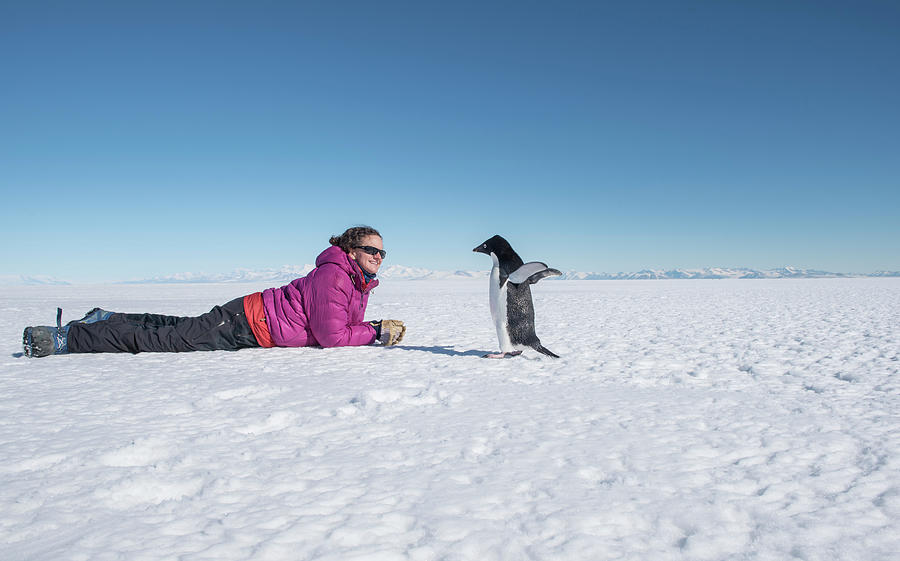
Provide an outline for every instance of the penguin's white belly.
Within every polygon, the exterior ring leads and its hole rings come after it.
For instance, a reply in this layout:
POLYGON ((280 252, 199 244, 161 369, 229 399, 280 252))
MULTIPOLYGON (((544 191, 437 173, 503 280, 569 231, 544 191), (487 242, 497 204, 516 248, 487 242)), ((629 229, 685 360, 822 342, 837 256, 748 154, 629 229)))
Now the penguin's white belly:
POLYGON ((494 267, 492 268, 490 280, 490 304, 492 319, 497 332, 501 352, 510 352, 515 350, 509 335, 507 311, 507 292, 508 282, 500 288, 500 277, 499 264, 496 257, 492 254, 494 261, 494 267))

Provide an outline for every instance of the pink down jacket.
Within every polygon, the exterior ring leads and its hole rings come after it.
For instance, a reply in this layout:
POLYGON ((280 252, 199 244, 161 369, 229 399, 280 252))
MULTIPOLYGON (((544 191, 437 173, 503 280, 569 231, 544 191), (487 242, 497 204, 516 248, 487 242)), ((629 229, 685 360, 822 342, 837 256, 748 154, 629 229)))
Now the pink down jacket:
POLYGON ((299 278, 284 286, 265 290, 262 296, 267 325, 274 345, 285 347, 320 346, 324 347, 368 345, 375 340, 375 329, 369 324, 364 322, 364 315, 370 291, 379 283, 376 279, 367 284, 356 262, 337 246, 331 246, 318 256, 315 268, 305 277, 299 278))

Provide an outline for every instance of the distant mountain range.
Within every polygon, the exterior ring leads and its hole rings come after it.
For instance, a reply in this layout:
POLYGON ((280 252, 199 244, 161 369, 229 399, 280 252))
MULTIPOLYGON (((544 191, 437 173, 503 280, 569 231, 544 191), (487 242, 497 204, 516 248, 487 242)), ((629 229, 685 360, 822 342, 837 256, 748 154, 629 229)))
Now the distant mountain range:
POLYGON ((49 285, 69 285, 73 283, 67 281, 44 275, 37 275, 33 276, 27 275, 0 275, 0 286, 12 286, 49 285))
MULTIPOLYGON (((287 266, 277 269, 247 270, 241 268, 230 273, 218 274, 184 273, 126 282, 130 283, 153 284, 186 283, 216 283, 255 282, 286 283, 292 280, 306 275, 313 269, 315 265, 307 264, 300 266, 287 266)), ((399 265, 384 266, 378 274, 378 279, 402 280, 457 279, 486 278, 490 271, 437 271, 420 268, 407 267, 399 265)))
POLYGON ((655 279, 772 279, 795 278, 842 278, 865 277, 900 277, 900 272, 895 271, 889 272, 885 271, 867 274, 845 273, 839 273, 810 269, 804 269, 792 267, 784 267, 775 269, 759 270, 744 268, 714 268, 692 269, 646 270, 630 273, 597 273, 567 272, 561 278, 571 280, 632 280, 655 279))
MULTIPOLYGON (((759 270, 744 268, 722 268, 649 270, 627 273, 599 273, 572 271, 564 271, 561 277, 548 277, 548 280, 632 280, 655 279, 770 279, 793 278, 839 278, 862 277, 900 277, 900 271, 860 274, 836 273, 818 270, 785 267, 771 270, 759 270)), ((210 283, 255 282, 285 283, 307 274, 315 266, 307 264, 302 266, 286 266, 279 269, 255 270, 239 270, 224 274, 208 274, 186 273, 152 278, 133 282, 140 283, 210 283)), ((470 271, 462 270, 450 271, 434 270, 396 265, 391 265, 383 268, 378 275, 380 279, 391 280, 461 280, 488 277, 489 270, 470 271)))
MULTIPOLYGON (((550 277, 546 280, 648 280, 671 279, 770 279, 884 277, 900 277, 900 271, 884 271, 863 274, 851 273, 839 273, 810 269, 784 267, 775 269, 760 270, 745 268, 707 268, 697 269, 643 270, 636 272, 603 273, 566 271, 560 277, 550 277)), ((286 266, 276 269, 264 269, 258 270, 240 269, 227 273, 181 273, 138 280, 119 281, 118 284, 180 284, 203 283, 239 283, 248 282, 269 283, 273 285, 285 284, 296 278, 304 276, 315 267, 308 264, 300 266, 286 266)), ((378 277, 385 280, 459 280, 487 278, 489 270, 469 271, 462 270, 450 271, 434 270, 396 265, 383 267, 378 277)), ((73 283, 47 276, 1 275, 0 285, 68 285, 73 283)))

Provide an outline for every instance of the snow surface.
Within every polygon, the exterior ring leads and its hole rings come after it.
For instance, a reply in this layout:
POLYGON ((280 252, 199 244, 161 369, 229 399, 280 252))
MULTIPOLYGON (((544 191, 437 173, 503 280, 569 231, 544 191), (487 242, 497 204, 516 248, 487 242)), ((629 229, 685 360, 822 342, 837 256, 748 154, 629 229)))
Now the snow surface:
POLYGON ((116 311, 194 314, 265 285, 144 285, 11 287, 0 297, 0 560, 489 560, 493 559, 600 560, 896 560, 900 549, 900 279, 672 281, 560 281, 533 286, 539 336, 558 361, 530 351, 516 359, 486 360, 479 355, 498 349, 489 311, 485 281, 481 281, 385 282, 371 299, 368 317, 405 319, 408 336, 398 348, 270 349, 181 354, 77 355, 30 359, 19 354, 23 326, 53 323, 57 304, 68 322, 97 304, 116 311))

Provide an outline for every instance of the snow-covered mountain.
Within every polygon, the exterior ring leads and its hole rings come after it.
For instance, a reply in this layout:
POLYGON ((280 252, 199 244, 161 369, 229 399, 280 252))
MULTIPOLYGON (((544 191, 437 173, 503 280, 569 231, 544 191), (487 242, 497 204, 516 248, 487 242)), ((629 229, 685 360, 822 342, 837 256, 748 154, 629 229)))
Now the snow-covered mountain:
POLYGON ((124 284, 146 284, 211 283, 267 282, 278 283, 286 283, 296 278, 304 276, 310 272, 315 266, 307 263, 307 265, 286 265, 278 269, 264 269, 258 270, 238 269, 228 273, 197 273, 187 272, 170 275, 154 277, 147 279, 124 281, 124 284))
POLYGON ((432 270, 420 268, 407 267, 400 265, 390 265, 382 269, 379 273, 379 278, 395 280, 419 280, 440 279, 444 280, 482 278, 488 278, 490 270, 472 271, 459 270, 449 271, 432 270))
MULTIPOLYGON (((256 270, 240 269, 227 273, 194 273, 188 272, 139 280, 125 281, 126 284, 216 283, 257 282, 287 283, 292 280, 307 275, 315 266, 311 264, 304 265, 286 265, 278 269, 268 269, 256 270)), ((455 279, 486 278, 490 271, 441 271, 397 265, 391 265, 383 268, 378 275, 380 279, 403 280, 455 279)))
POLYGON ((53 285, 69 285, 69 282, 45 275, 36 275, 32 276, 26 275, 0 275, 0 285, 11 286, 53 285))
POLYGON ((572 271, 565 272, 561 278, 569 280, 626 280, 649 279, 756 279, 797 278, 832 278, 877 276, 886 277, 893 277, 900 276, 900 272, 882 272, 870 274, 857 274, 839 273, 810 269, 804 269, 792 267, 785 267, 776 269, 758 270, 746 268, 718 268, 654 270, 649 269, 630 273, 588 273, 572 271))
MULTIPOLYGON (((812 269, 804 269, 792 267, 761 270, 745 268, 716 268, 660 270, 650 269, 633 272, 605 273, 566 271, 559 277, 548 277, 548 280, 638 280, 663 279, 769 279, 792 278, 838 278, 861 277, 900 277, 900 272, 879 272, 868 274, 837 273, 812 269)), ((289 281, 307 274, 315 266, 309 264, 301 266, 285 266, 281 268, 255 271, 240 269, 231 273, 211 274, 184 273, 131 282, 140 283, 218 283, 263 281, 276 283, 289 281)), ((389 265, 380 270, 379 278, 387 280, 459 280, 487 278, 489 270, 472 271, 466 270, 436 270, 398 265, 389 265)))
MULTIPOLYGON (((747 268, 647 269, 635 272, 601 273, 570 270, 557 277, 548 277, 548 280, 643 280, 666 279, 771 279, 796 278, 900 277, 900 271, 880 271, 866 274, 846 273, 837 273, 819 270, 789 267, 761 270, 747 268)), ((143 279, 118 281, 122 284, 176 284, 257 282, 278 285, 306 275, 315 267, 311 264, 299 265, 286 265, 277 269, 238 269, 228 273, 202 273, 186 272, 143 279)), ((380 271, 379 278, 385 280, 459 280, 487 278, 490 270, 436 270, 398 265, 388 265, 380 271)), ((35 285, 61 285, 72 284, 64 280, 46 276, 0 275, 0 285, 12 286, 35 285)))

